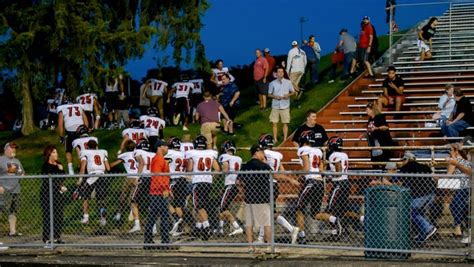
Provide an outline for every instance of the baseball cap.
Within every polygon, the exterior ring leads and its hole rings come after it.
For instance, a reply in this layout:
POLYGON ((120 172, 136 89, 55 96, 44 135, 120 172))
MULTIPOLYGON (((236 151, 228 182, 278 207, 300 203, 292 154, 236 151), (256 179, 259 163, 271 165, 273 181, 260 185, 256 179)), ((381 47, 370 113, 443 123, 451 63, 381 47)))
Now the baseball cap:
POLYGON ((16 143, 14 142, 9 142, 5 144, 4 149, 5 151, 8 147, 12 148, 16 148, 18 147, 16 143))
POLYGON ((256 144, 252 145, 250 149, 251 155, 253 155, 257 152, 259 151, 263 151, 263 149, 259 144, 256 144))
POLYGON ((396 163, 392 162, 388 162, 385 167, 385 170, 396 170, 397 168, 396 163))
POLYGON ((362 20, 369 20, 370 22, 370 17, 368 16, 364 16, 362 20))
POLYGON ((339 33, 340 34, 344 32, 345 32, 349 31, 345 28, 342 28, 339 33))
POLYGON ((298 45, 298 42, 296 40, 292 42, 293 47, 294 45, 298 45))
POLYGON ((405 151, 404 155, 402 159, 405 160, 412 160, 416 159, 416 157, 413 153, 409 151, 405 151))
POLYGON ((270 52, 270 49, 268 48, 266 48, 265 47, 264 52, 270 52))

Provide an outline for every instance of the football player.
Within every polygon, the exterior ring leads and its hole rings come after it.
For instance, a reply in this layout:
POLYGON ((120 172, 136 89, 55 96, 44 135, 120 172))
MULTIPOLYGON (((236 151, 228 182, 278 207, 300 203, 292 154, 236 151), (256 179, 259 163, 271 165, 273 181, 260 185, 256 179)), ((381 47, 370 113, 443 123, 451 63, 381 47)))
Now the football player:
POLYGON ((170 92, 170 94, 175 93, 176 105, 175 104, 176 109, 174 110, 173 123, 177 126, 181 120, 183 124, 183 131, 188 131, 189 109, 189 95, 194 86, 192 83, 190 83, 185 75, 181 75, 181 79, 182 81, 174 83, 170 92))
POLYGON ((157 110, 155 107, 151 107, 147 109, 147 114, 149 115, 143 115, 139 118, 141 123, 144 127, 144 128, 148 133, 148 139, 151 148, 155 148, 155 146, 156 140, 161 139, 163 136, 163 130, 165 127, 165 121, 158 117, 157 116, 157 110))
POLYGON ((71 97, 67 97, 66 104, 62 105, 57 108, 58 114, 58 132, 61 143, 65 144, 66 156, 67 163, 68 169, 69 174, 73 175, 74 173, 72 161, 72 151, 73 149, 72 142, 79 137, 76 131, 80 125, 88 125, 88 121, 87 117, 84 112, 82 105, 74 103, 71 97))
MULTIPOLYGON (((300 192, 298 198, 296 209, 296 222, 301 231, 299 235, 303 244, 305 241, 305 216, 304 212, 307 206, 311 205, 311 217, 314 218, 319 213, 324 193, 324 183, 322 175, 317 172, 323 171, 323 153, 319 148, 313 147, 316 142, 316 135, 312 130, 308 130, 301 133, 298 141, 299 145, 299 149, 297 150, 297 154, 300 160, 304 174, 305 185, 300 192)), ((292 238, 292 243, 296 243, 296 236, 292 238)))
POLYGON ((123 136, 122 142, 120 147, 122 151, 123 149, 124 151, 124 145, 127 140, 131 140, 138 144, 140 140, 145 139, 148 141, 148 131, 142 128, 142 123, 138 120, 132 120, 130 124, 131 128, 124 129, 122 132, 122 138, 123 136))
POLYGON ((150 107, 157 108, 159 112, 159 117, 164 120, 163 105, 163 99, 168 90, 168 83, 165 82, 161 80, 155 79, 150 79, 146 82, 142 97, 148 97, 150 100, 150 107))
POLYGON ((194 85, 191 91, 190 102, 190 110, 191 108, 190 114, 190 118, 192 122, 194 122, 195 114, 197 105, 202 101, 203 101, 203 86, 204 82, 203 79, 202 79, 195 78, 188 81, 194 85))
POLYGON ((99 129, 101 114, 100 112, 101 108, 97 98, 97 95, 93 93, 90 93, 88 89, 88 92, 78 96, 76 99, 76 103, 78 103, 82 105, 85 113, 88 119, 89 125, 86 126, 89 128, 99 129))
MULTIPOLYGON (((220 220, 218 233, 223 234, 224 219, 231 223, 233 227, 233 231, 228 236, 232 236, 240 234, 243 234, 243 230, 229 210, 230 205, 238 194, 238 189, 236 183, 237 173, 225 174, 225 190, 222 197, 220 204, 220 212, 219 216, 220 220)), ((239 171, 242 164, 242 159, 239 157, 234 155, 236 151, 235 143, 230 140, 223 142, 221 149, 223 153, 219 156, 219 160, 218 160, 222 167, 222 172, 235 172, 239 171)))
POLYGON ((79 137, 80 138, 76 139, 72 142, 72 146, 76 151, 80 162, 80 152, 84 150, 89 149, 88 147, 88 143, 90 140, 94 140, 97 144, 99 143, 97 137, 95 137, 89 136, 89 132, 87 127, 85 125, 81 125, 77 128, 76 132, 79 137))
POLYGON ((209 197, 211 191, 213 176, 209 173, 213 171, 220 171, 220 167, 217 160, 218 153, 215 150, 207 149, 207 140, 203 135, 199 135, 193 140, 194 150, 190 150, 185 153, 185 158, 187 161, 187 171, 199 174, 192 174, 192 193, 194 209, 197 211, 197 220, 196 224, 197 232, 200 232, 203 240, 208 240, 211 234, 206 207, 208 207, 209 197))
POLYGON ((218 59, 216 62, 216 68, 214 68, 213 67, 211 76, 210 81, 215 84, 217 90, 214 92, 212 92, 214 96, 217 96, 221 91, 222 85, 223 87, 222 81, 223 75, 228 74, 230 78, 230 82, 234 82, 235 78, 230 74, 228 68, 223 66, 224 64, 222 59, 218 59))
MULTIPOLYGON (((267 164, 271 167, 273 171, 285 171, 281 161, 283 159, 283 155, 279 152, 272 150, 274 143, 274 139, 272 135, 268 134, 262 134, 258 140, 260 146, 264 148, 264 152, 266 159, 267 164)), ((285 218, 276 211, 276 201, 279 195, 279 188, 277 180, 286 181, 293 185, 298 186, 299 185, 298 181, 290 178, 285 175, 281 174, 275 174, 273 182, 274 200, 274 215, 276 222, 285 228, 293 236, 298 234, 299 228, 291 225, 285 218)), ((257 242, 264 242, 264 228, 260 226, 259 236, 257 242)))
POLYGON ((350 211, 349 203, 350 189, 350 183, 348 179, 348 175, 344 174, 347 173, 349 167, 348 162, 349 159, 346 153, 342 152, 343 142, 342 137, 334 136, 328 139, 328 145, 329 165, 331 172, 343 173, 340 175, 334 175, 331 177, 332 185, 329 201, 325 212, 317 215, 316 219, 324 221, 328 221, 335 227, 332 231, 332 237, 336 238, 340 236, 342 232, 341 220, 347 211, 350 211))
POLYGON ((99 175, 97 176, 92 176, 85 179, 80 179, 81 187, 81 196, 83 200, 83 217, 80 223, 87 224, 89 221, 89 201, 91 198, 92 193, 95 189, 97 205, 99 207, 100 221, 101 226, 106 226, 106 211, 105 202, 108 180, 110 178, 103 178, 99 176, 110 170, 108 159, 108 154, 106 150, 98 149, 97 141, 90 140, 87 145, 89 149, 81 151, 81 161, 80 174, 99 175))

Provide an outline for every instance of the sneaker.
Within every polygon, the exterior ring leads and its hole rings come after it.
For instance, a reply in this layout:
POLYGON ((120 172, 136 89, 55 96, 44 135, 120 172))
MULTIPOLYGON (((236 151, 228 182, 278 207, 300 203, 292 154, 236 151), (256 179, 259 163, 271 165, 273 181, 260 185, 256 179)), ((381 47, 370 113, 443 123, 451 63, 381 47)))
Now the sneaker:
POLYGON ((179 230, 177 231, 172 233, 171 236, 174 237, 178 237, 182 235, 183 234, 185 233, 179 230))
POLYGON ((231 236, 243 234, 244 231, 243 230, 240 226, 239 228, 235 229, 234 231, 229 234, 229 236, 231 236))
POLYGON ((265 243, 264 238, 259 236, 256 241, 253 242, 256 244, 264 244, 265 243))
POLYGON ((180 114, 177 114, 173 116, 173 123, 174 125, 178 125, 180 120, 180 114))
POLYGON ((100 226, 104 227, 102 226, 105 226, 107 223, 106 218, 103 218, 103 217, 99 220, 100 226))
POLYGON ((300 228, 299 230, 299 227, 293 227, 293 231, 291 233, 291 244, 296 244, 300 228))
POLYGON ((88 224, 89 222, 89 218, 87 217, 88 218, 84 217, 83 217, 80 222, 83 224, 88 224))
POLYGON ((134 224, 134 225, 131 230, 128 231, 128 233, 134 233, 140 231, 141 231, 141 229, 140 224, 134 224))
POLYGON ((221 228, 217 229, 214 229, 213 232, 214 234, 219 235, 224 235, 224 230, 221 228))
POLYGON ((436 233, 437 229, 436 227, 433 227, 432 230, 430 230, 427 234, 424 239, 424 241, 426 241, 436 233))
POLYGON ((120 213, 116 213, 115 217, 114 215, 114 220, 118 222, 119 221, 121 220, 121 214, 120 213))
POLYGON ((327 82, 329 83, 334 83, 334 79, 332 79, 327 82))
POLYGON ((185 131, 189 131, 188 127, 187 127, 183 125, 182 130, 185 131))

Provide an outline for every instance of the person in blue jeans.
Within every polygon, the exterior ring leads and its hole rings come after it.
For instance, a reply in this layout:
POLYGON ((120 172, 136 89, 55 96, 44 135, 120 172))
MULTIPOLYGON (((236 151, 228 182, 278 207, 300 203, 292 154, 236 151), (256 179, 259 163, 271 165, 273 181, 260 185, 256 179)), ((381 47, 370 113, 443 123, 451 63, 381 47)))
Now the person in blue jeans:
POLYGON ((445 137, 460 137, 460 132, 470 127, 471 122, 472 118, 472 109, 470 101, 464 95, 461 89, 457 88, 454 90, 454 94, 456 102, 453 112, 451 116, 441 128, 441 131, 445 137))

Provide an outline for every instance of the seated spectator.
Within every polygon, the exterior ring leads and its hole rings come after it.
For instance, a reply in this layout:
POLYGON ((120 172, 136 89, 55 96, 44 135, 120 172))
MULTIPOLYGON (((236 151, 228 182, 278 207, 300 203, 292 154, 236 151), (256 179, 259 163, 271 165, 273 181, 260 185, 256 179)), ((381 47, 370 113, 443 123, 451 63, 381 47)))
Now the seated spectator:
POLYGON ((441 131, 445 137, 460 137, 460 132, 466 129, 470 126, 472 118, 472 109, 470 101, 464 95, 460 88, 455 88, 454 93, 456 103, 455 107, 451 116, 446 122, 445 124, 441 126, 441 131))
POLYGON ((236 114, 235 114, 240 102, 239 100, 240 92, 238 88, 234 83, 230 81, 230 75, 226 73, 222 78, 222 86, 223 84, 222 94, 220 97, 220 102, 224 108, 228 115, 231 120, 224 122, 224 127, 223 131, 230 135, 234 135, 234 131, 233 122, 235 118, 236 114))
POLYGON ((447 84, 445 87, 445 92, 440 98, 438 102, 437 108, 438 110, 434 115, 433 113, 432 119, 436 121, 438 126, 441 126, 445 124, 445 123, 449 118, 455 106, 456 102, 455 98, 454 97, 454 86, 451 84, 447 84))
POLYGON ((396 73, 396 68, 393 66, 389 66, 387 70, 387 76, 383 82, 383 93, 377 100, 378 109, 383 111, 383 107, 391 106, 392 107, 394 106, 396 111, 400 111, 403 104, 405 100, 404 94, 403 96, 404 83, 403 79, 398 75, 396 73))
MULTIPOLYGON (((365 134, 367 138, 368 145, 373 147, 388 146, 392 145, 392 139, 390 133, 390 129, 384 115, 380 111, 375 104, 371 102, 367 104, 366 111, 369 117, 367 125, 367 133, 365 134)), ((374 149, 371 152, 371 160, 375 162, 380 161, 388 161, 390 156, 390 150, 374 149)), ((360 140, 364 135, 363 133, 359 136, 360 140)))

